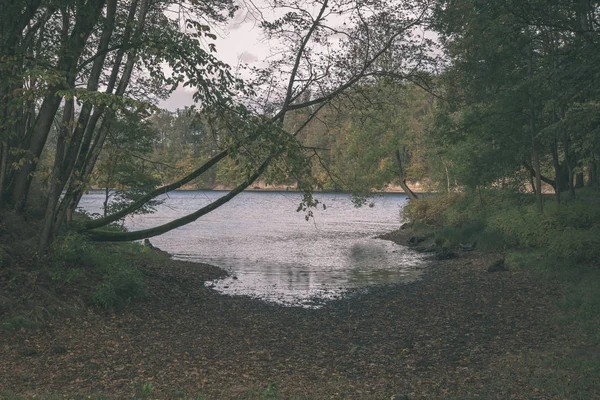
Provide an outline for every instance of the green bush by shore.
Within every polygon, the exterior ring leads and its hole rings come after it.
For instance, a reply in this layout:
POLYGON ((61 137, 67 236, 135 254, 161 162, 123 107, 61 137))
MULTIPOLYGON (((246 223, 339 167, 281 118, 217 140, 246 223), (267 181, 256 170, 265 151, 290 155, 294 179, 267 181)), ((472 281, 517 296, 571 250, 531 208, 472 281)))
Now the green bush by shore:
POLYGON ((35 237, 36 226, 32 224, 22 224, 20 233, 14 234, 16 230, 7 225, 5 232, 11 232, 12 236, 2 235, 0 249, 1 260, 0 271, 0 329, 11 331, 27 328, 35 328, 41 326, 52 315, 62 314, 69 315, 78 313, 90 305, 102 310, 119 310, 132 301, 144 297, 144 276, 138 266, 158 257, 156 253, 138 243, 104 244, 90 242, 86 237, 75 233, 68 233, 57 238, 46 255, 42 256, 30 252, 30 238, 35 237))

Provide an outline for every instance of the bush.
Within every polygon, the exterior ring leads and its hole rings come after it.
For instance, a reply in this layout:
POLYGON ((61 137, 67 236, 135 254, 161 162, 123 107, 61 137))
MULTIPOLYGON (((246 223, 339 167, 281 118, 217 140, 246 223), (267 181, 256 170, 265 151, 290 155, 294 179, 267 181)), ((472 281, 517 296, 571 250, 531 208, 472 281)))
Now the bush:
POLYGON ((435 244, 443 248, 449 248, 456 247, 461 243, 471 242, 477 240, 478 234, 484 230, 485 226, 482 221, 475 221, 475 222, 463 225, 462 227, 454 227, 452 226, 444 227, 435 233, 435 244))
POLYGON ((423 197, 409 202, 403 209, 403 218, 412 222, 418 222, 434 226, 441 226, 445 225, 445 218, 444 214, 462 195, 455 193, 450 193, 439 196, 423 197))
POLYGON ((504 235, 500 232, 493 229, 487 228, 479 234, 477 238, 477 249, 486 252, 495 252, 504 250, 505 246, 505 240, 504 235))
POLYGON ((560 205, 550 201, 546 201, 544 213, 540 215, 535 208, 535 196, 496 189, 461 194, 448 194, 423 198, 411 202, 403 211, 404 217, 416 224, 422 223, 443 228, 436 232, 436 243, 443 247, 455 247, 461 242, 478 240, 478 249, 486 251, 499 251, 507 246, 542 249, 549 255, 581 262, 599 263, 600 259, 600 207, 596 206, 598 195, 580 199, 565 199, 560 205))
POLYGON ((102 282, 97 285, 92 297, 93 303, 105 309, 120 308, 127 304, 134 299, 144 296, 144 282, 143 275, 141 271, 122 261, 115 256, 105 258, 105 263, 98 265, 97 268, 102 276, 102 282))
POLYGON ((90 296, 93 304, 106 309, 122 307, 134 299, 144 295, 144 283, 143 274, 126 260, 125 254, 140 254, 142 246, 135 244, 127 244, 116 246, 97 245, 88 241, 84 236, 71 233, 57 239, 51 249, 50 266, 50 274, 54 280, 64 285, 89 282, 94 289, 90 296))
POLYGON ((55 267, 76 266, 82 264, 83 257, 85 257, 92 249, 90 242, 86 238, 79 234, 73 233, 69 233, 69 234, 56 238, 50 250, 50 258, 51 262, 55 267))

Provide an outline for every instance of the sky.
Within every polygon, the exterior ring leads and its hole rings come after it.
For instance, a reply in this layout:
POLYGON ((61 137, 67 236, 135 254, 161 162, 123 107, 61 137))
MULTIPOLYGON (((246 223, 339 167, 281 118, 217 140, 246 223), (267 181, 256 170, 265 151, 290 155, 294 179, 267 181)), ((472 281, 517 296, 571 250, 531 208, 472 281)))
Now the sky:
MULTIPOLYGON (((242 64, 255 65, 259 65, 269 56, 270 52, 268 43, 262 37, 262 32, 256 20, 250 12, 246 9, 240 9, 226 26, 214 31, 217 36, 216 45, 217 51, 216 56, 222 61, 230 65, 234 74, 238 65, 242 64)), ((180 87, 172 93, 169 99, 159 102, 159 107, 173 111, 179 108, 183 108, 194 104, 193 98, 194 88, 186 87, 180 87)))

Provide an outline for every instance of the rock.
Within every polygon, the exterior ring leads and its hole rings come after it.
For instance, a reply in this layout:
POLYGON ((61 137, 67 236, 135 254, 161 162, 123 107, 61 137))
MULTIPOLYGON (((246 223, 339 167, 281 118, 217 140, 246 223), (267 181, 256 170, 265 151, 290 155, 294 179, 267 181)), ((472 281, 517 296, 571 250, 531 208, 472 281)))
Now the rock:
POLYGON ((38 351, 34 349, 26 349, 22 351, 22 355, 26 357, 31 357, 38 356, 40 355, 38 351))
POLYGON ((405 222, 407 223, 403 223, 400 227, 400 230, 408 229, 408 228, 412 227, 412 223, 409 222, 405 222))
POLYGON ((495 272, 499 272, 508 271, 508 267, 505 264, 505 259, 503 258, 499 260, 498 260, 492 264, 488 267, 488 272, 492 273, 495 272))
POLYGON ((393 394, 395 395, 391 396, 390 400, 409 400, 409 399, 408 395, 404 394, 393 394))
POLYGON ((477 241, 472 242, 474 243, 459 243, 459 248, 463 251, 472 251, 475 249, 477 241))
POLYGON ((416 245, 426 240, 426 238, 421 236, 413 236, 408 240, 408 244, 411 245, 416 245))
POLYGON ((165 256, 170 258, 171 256, 169 253, 159 248, 152 245, 149 239, 144 239, 143 244, 144 246, 157 253, 165 256))
POLYGON ((450 249, 443 247, 440 251, 436 253, 435 258, 437 260, 447 260, 457 258, 458 256, 455 252, 450 249))
POLYGON ((414 248, 415 251, 423 253, 431 253, 436 252, 437 248, 438 247, 434 244, 430 244, 432 245, 424 246, 418 246, 414 248))

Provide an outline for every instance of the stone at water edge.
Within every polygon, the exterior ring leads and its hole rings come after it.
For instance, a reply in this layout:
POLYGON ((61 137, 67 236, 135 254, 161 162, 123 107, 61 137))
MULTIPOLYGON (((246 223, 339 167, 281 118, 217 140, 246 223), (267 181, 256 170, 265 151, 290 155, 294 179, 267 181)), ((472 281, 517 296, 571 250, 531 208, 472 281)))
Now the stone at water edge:
POLYGON ((440 251, 436 253, 435 258, 437 260, 448 260, 453 259, 458 257, 459 256, 455 252, 450 249, 443 247, 440 251))
POLYGON ((408 244, 411 245, 416 245, 426 240, 426 238, 421 236, 413 236, 408 240, 408 244))
POLYGON ((462 251, 472 251, 475 249, 477 241, 476 241, 472 243, 459 243, 459 246, 462 251))

